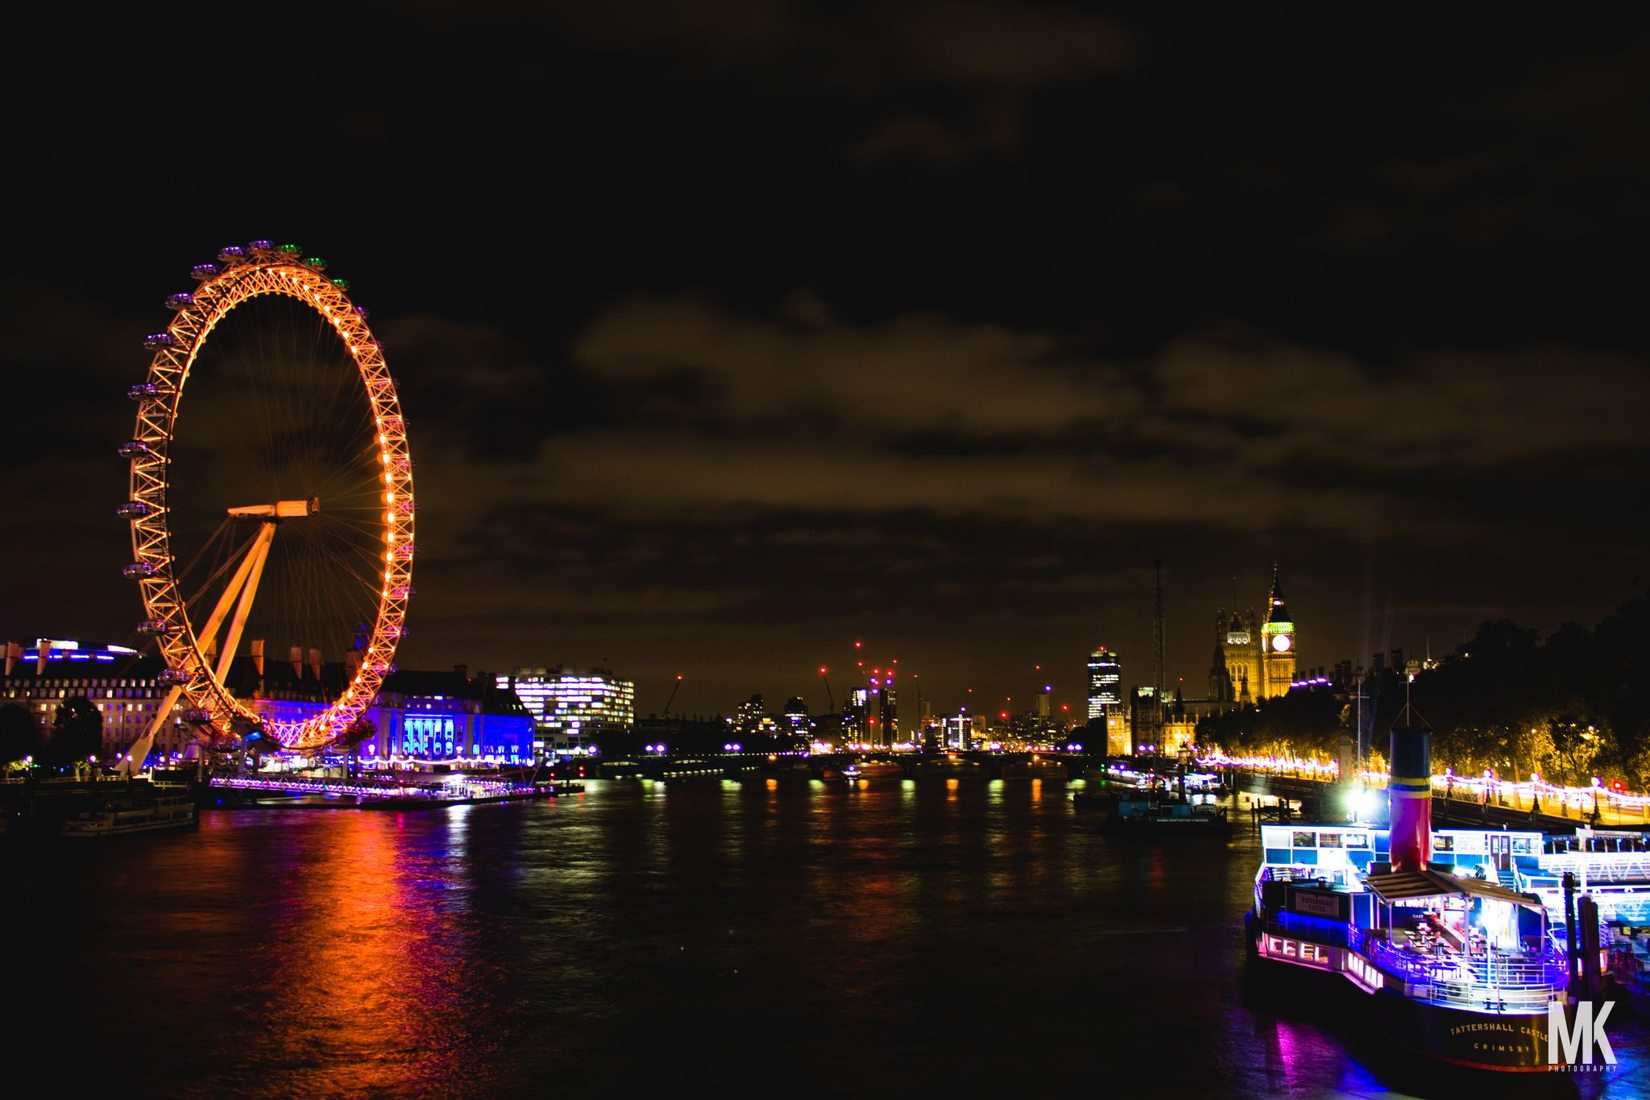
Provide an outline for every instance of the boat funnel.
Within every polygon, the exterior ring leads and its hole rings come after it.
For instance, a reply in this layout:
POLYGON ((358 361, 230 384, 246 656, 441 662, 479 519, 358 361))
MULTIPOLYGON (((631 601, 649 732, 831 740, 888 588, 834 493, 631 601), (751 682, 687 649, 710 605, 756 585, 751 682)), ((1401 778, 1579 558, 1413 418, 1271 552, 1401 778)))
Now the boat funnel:
POLYGON ((1430 744, 1431 731, 1426 726, 1395 726, 1391 728, 1389 761, 1390 861, 1392 871, 1425 871, 1429 866, 1431 850, 1431 810, 1432 806, 1430 744))

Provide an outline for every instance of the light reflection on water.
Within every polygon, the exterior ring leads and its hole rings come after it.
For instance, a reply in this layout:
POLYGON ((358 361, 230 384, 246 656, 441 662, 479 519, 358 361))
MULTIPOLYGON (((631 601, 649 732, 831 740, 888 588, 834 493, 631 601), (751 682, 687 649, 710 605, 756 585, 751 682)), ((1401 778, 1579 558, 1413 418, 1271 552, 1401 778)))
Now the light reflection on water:
MULTIPOLYGON (((716 1094, 977 1096, 985 1093, 1235 1097, 1456 1096, 1485 1088, 1385 1063, 1337 1025, 1317 993, 1281 998, 1246 984, 1239 930, 1259 849, 1246 829, 1216 840, 1113 838, 1074 809, 1058 781, 876 777, 852 785, 794 780, 667 785, 591 781, 586 792, 547 802, 403 813, 344 810, 207 812, 198 833, 7 854, 5 910, 16 951, 13 977, 31 1008, 19 1046, 43 1064, 72 1065, 83 1095, 182 1097, 539 1097, 554 1089, 620 1097, 700 1083, 716 1094)), ((1644 1025, 1618 1013, 1609 1034, 1625 1064, 1612 1076, 1537 1082, 1543 1093, 1587 1097, 1650 1096, 1644 1025)))

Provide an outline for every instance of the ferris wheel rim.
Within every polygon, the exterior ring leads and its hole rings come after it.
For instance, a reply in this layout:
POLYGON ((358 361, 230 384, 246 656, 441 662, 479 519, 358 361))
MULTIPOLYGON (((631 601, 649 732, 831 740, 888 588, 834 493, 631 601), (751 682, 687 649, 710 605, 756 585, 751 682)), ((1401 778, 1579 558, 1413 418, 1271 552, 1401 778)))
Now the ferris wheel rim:
POLYGON ((337 742, 353 730, 375 700, 392 666, 410 597, 415 503, 404 415, 379 342, 366 324, 366 311, 349 300, 347 281, 324 275, 325 261, 304 255, 294 246, 257 241, 220 250, 217 264, 199 264, 191 272, 200 284, 195 292, 170 295, 165 302, 176 314, 165 332, 151 334, 143 343, 154 352, 145 381, 128 392, 139 405, 133 437, 119 452, 130 460, 129 498, 117 512, 130 521, 133 559, 124 571, 139 582, 145 616, 138 629, 153 636, 164 660, 163 674, 188 702, 186 716, 224 731, 238 719, 260 727, 289 749, 312 750, 337 742), (309 307, 338 334, 359 376, 374 429, 374 446, 382 480, 380 542, 383 571, 371 624, 352 677, 318 714, 295 722, 261 715, 223 683, 198 638, 175 568, 167 502, 169 454, 182 397, 192 368, 216 325, 241 305, 267 295, 284 296, 309 307))

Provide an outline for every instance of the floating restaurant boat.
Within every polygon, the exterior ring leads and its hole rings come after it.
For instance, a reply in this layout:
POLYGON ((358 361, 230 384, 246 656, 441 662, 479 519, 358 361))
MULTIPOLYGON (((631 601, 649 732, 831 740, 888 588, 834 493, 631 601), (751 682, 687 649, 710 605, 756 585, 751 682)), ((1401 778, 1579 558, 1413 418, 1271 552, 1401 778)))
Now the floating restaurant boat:
POLYGON ((1632 856, 1590 851, 1578 859, 1578 841, 1529 831, 1431 828, 1430 730, 1400 725, 1391 731, 1389 825, 1337 822, 1260 824, 1263 853, 1245 926, 1251 962, 1260 977, 1315 971, 1340 995, 1351 999, 1347 1020, 1371 1028, 1391 1049, 1445 1063, 1493 1071, 1601 1070, 1613 1057, 1602 1029, 1609 1010, 1600 935, 1613 907, 1640 904, 1611 868, 1625 867, 1632 856), (1617 889, 1577 894, 1588 873, 1617 889))
POLYGON ((60 830, 61 837, 80 839, 147 833, 167 833, 191 831, 198 827, 197 808, 192 794, 162 794, 142 801, 112 804, 98 809, 85 811, 63 821, 60 830))
POLYGON ((95 777, 90 780, 51 779, 10 783, 0 800, 0 837, 24 842, 121 836, 142 833, 189 832, 197 827, 197 802, 194 789, 185 785, 152 782, 146 779, 112 781, 95 777))
POLYGON ((373 777, 342 780, 277 776, 267 777, 212 777, 207 791, 218 809, 293 808, 417 809, 553 798, 560 790, 571 790, 568 785, 547 780, 516 781, 453 773, 434 783, 395 777, 373 777))
POLYGON ((1224 830, 1229 824, 1227 808, 1217 803, 1218 793, 1224 790, 1217 775, 1187 772, 1182 762, 1172 772, 1140 771, 1120 762, 1111 764, 1104 772, 1085 773, 1084 779, 1096 781, 1096 789, 1075 791, 1070 798, 1074 807, 1102 820, 1108 829, 1155 832, 1160 825, 1178 832, 1195 825, 1198 833, 1224 830))
POLYGON ((1201 833, 1223 831, 1229 827, 1227 809, 1210 801, 1196 801, 1164 795, 1159 796, 1136 794, 1114 796, 1114 802, 1106 819, 1106 825, 1113 830, 1193 830, 1201 833))

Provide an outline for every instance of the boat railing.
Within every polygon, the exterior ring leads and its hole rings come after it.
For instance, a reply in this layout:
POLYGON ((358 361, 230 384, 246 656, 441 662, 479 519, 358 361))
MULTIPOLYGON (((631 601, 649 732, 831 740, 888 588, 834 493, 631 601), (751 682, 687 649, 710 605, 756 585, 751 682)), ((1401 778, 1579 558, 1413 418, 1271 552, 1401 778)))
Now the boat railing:
POLYGON ((1487 955, 1420 955, 1378 939, 1366 936, 1361 948, 1383 971, 1404 980, 1409 995, 1414 999, 1491 1011, 1540 1011, 1566 988, 1568 970, 1563 955, 1550 951, 1537 955, 1519 955, 1493 950, 1487 955))
POLYGON ((66 834, 93 833, 105 831, 115 824, 113 814, 87 814, 80 817, 67 820, 62 825, 62 831, 66 834))
POLYGON ((1306 868, 1267 864, 1257 872, 1256 885, 1267 882, 1283 882, 1324 887, 1350 888, 1354 885, 1350 880, 1353 872, 1347 868, 1316 867, 1306 868))
POLYGON ((1590 882, 1650 882, 1650 853, 1611 853, 1580 850, 1542 855, 1540 862, 1541 870, 1559 875, 1567 871, 1575 873, 1590 882))
POLYGON ((1343 922, 1334 922, 1306 915, 1284 912, 1269 913, 1261 924, 1262 930, 1273 935, 1305 938, 1335 946, 1348 947, 1354 946, 1353 939, 1356 928, 1343 922))

